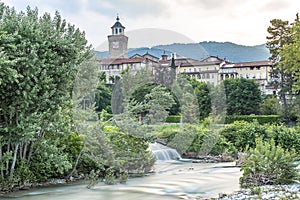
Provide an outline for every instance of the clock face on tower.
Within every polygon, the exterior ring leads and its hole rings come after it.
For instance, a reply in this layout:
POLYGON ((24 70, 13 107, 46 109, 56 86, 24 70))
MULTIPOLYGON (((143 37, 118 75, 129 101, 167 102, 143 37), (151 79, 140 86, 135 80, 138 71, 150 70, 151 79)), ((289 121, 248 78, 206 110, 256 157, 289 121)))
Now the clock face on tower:
POLYGON ((119 48, 119 42, 118 41, 114 41, 113 43, 112 41, 112 48, 116 49, 119 48))

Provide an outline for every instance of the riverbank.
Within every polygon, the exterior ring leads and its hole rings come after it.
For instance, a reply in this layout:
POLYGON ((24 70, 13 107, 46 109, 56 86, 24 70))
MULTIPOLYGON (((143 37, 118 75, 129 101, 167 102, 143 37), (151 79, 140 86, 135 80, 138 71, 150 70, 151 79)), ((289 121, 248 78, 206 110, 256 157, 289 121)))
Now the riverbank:
POLYGON ((215 199, 217 200, 240 200, 251 199, 272 200, 286 200, 290 199, 299 200, 300 198, 300 184, 293 184, 291 185, 269 185, 258 187, 257 187, 250 189, 244 189, 234 194, 215 199))

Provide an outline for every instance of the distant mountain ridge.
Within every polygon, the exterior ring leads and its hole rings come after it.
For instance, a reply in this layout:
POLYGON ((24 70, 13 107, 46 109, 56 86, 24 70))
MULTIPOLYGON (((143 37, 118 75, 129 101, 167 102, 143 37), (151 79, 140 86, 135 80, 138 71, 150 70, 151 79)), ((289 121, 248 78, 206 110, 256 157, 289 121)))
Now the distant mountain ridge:
MULTIPOLYGON (((166 54, 170 57, 172 52, 175 52, 177 56, 191 58, 199 60, 203 59, 209 56, 217 56, 220 58, 225 58, 231 62, 242 62, 261 61, 266 60, 270 57, 270 53, 265 44, 258 45, 254 46, 249 46, 239 45, 234 43, 228 42, 217 42, 212 41, 208 42, 192 43, 187 44, 177 43, 166 45, 158 45, 151 48, 145 47, 129 49, 128 52, 128 56, 130 57, 136 54, 144 55, 144 54, 148 53, 160 58, 162 54, 166 54)), ((103 52, 95 51, 95 55, 99 58, 108 58, 108 52, 106 51, 103 52)))

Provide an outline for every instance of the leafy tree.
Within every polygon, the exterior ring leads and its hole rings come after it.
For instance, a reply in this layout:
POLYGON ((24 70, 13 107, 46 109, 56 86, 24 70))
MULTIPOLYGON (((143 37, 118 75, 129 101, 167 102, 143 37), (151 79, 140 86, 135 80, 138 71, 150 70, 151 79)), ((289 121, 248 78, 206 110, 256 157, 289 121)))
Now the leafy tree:
POLYGON ((97 89, 95 94, 96 110, 97 111, 99 112, 103 110, 103 109, 109 112, 109 113, 113 112, 111 110, 111 104, 112 92, 110 88, 106 86, 107 85, 103 82, 100 82, 98 85, 97 89))
POLYGON ((300 23, 299 19, 297 20, 291 30, 291 33, 293 37, 293 42, 286 45, 281 49, 280 53, 279 53, 282 59, 282 63, 285 67, 285 72, 288 73, 292 74, 293 81, 293 92, 299 93, 300 89, 300 81, 299 64, 300 56, 299 52, 300 52, 299 48, 300 40, 300 23))
MULTIPOLYGON (((159 85, 151 83, 152 84, 147 84, 143 85, 135 90, 131 98, 136 100, 136 101, 140 103, 144 101, 146 95, 151 93, 151 90, 159 85)), ((179 103, 176 97, 173 93, 174 92, 170 91, 166 88, 166 92, 171 93, 173 100, 171 101, 175 101, 175 103, 170 109, 169 114, 174 115, 179 113, 180 107, 179 103)), ((165 86, 160 86, 163 87, 165 86)))
POLYGON ((150 93, 145 96, 145 104, 147 105, 148 109, 148 116, 150 120, 150 123, 165 122, 167 115, 168 117, 169 110, 175 102, 172 95, 170 94, 166 88, 159 85, 152 89, 150 93))
POLYGON ((226 115, 227 109, 226 95, 224 86, 224 82, 221 82, 221 83, 215 86, 210 85, 210 93, 212 108, 212 119, 220 123, 224 123, 226 115))
MULTIPOLYGON (((77 66, 85 60, 92 56, 91 47, 87 45, 84 33, 77 29, 72 25, 63 20, 57 11, 53 18, 47 13, 39 17, 38 9, 27 8, 26 12, 17 13, 14 9, 0 3, 0 38, 1 42, 0 71, 0 83, 1 87, 0 94, 0 134, 2 137, 0 156, 1 157, 11 152, 12 157, 5 161, 2 176, 14 177, 14 171, 16 166, 21 166, 19 162, 24 158, 29 165, 38 155, 41 155, 39 146, 45 143, 51 148, 45 150, 56 152, 60 150, 53 141, 49 143, 45 136, 60 133, 71 133, 70 120, 70 99, 74 80, 77 73, 77 66)), ((53 160, 54 166, 62 164, 60 159, 53 160)), ((54 170, 59 173, 64 172, 59 167, 54 170)))
MULTIPOLYGON (((288 21, 284 21, 280 19, 274 19, 270 21, 271 25, 267 29, 269 36, 267 36, 267 46, 271 54, 270 60, 273 61, 273 68, 271 73, 272 77, 272 83, 276 89, 279 89, 279 97, 283 105, 283 115, 286 121, 290 121, 291 119, 290 114, 289 114, 293 106, 290 105, 293 94, 292 88, 293 82, 293 71, 286 70, 290 65, 281 53, 284 46, 293 44, 295 38, 291 31, 294 24, 290 24, 288 21)), ((297 18, 295 21, 296 24, 299 20, 297 14, 297 18)), ((289 54, 291 55, 293 51, 289 54)))
POLYGON ((172 91, 177 98, 179 102, 181 107, 181 111, 182 121, 185 123, 198 123, 200 114, 199 113, 199 108, 197 98, 194 92, 194 90, 187 77, 183 75, 178 75, 177 79, 176 79, 172 85, 172 91))
POLYGON ((224 80, 225 91, 226 95, 227 109, 227 113, 230 115, 243 115, 254 114, 258 113, 261 101, 261 96, 259 87, 257 83, 256 83, 252 80, 245 79, 241 78, 243 79, 228 79, 224 80))
POLYGON ((266 95, 262 97, 262 102, 260 110, 260 114, 265 115, 279 115, 281 112, 281 107, 279 101, 276 97, 277 96, 271 95, 266 95))
POLYGON ((212 110, 212 107, 210 93, 208 85, 204 82, 197 81, 195 78, 191 78, 193 79, 190 79, 190 83, 194 89, 194 92, 196 96, 198 101, 199 113, 199 119, 203 119, 207 117, 208 117, 212 110))

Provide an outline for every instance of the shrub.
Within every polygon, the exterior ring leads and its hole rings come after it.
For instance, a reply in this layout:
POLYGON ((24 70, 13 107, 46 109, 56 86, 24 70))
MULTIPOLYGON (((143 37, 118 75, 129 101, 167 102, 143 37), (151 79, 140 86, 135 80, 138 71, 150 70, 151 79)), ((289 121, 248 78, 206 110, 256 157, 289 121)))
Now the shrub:
POLYGON ((241 121, 252 122, 256 120, 259 124, 274 123, 279 123, 279 115, 227 115, 225 119, 225 124, 230 124, 235 122, 236 121, 241 121))
POLYGON ((167 117, 166 120, 167 123, 180 123, 181 116, 179 115, 171 115, 167 117))
POLYGON ((233 144, 229 141, 227 141, 225 137, 221 135, 220 136, 217 143, 214 146, 211 152, 210 153, 214 155, 217 155, 225 153, 225 152, 232 155, 232 154, 236 154, 237 152, 237 150, 233 144))
POLYGON ((261 137, 262 138, 266 138, 266 127, 262 125, 261 125, 256 121, 250 123, 243 121, 237 121, 225 127, 221 132, 221 133, 227 140, 233 144, 238 151, 244 151, 247 146, 251 147, 255 147, 255 138, 261 137))
POLYGON ((297 156, 295 152, 293 151, 284 150, 281 146, 276 146, 273 139, 268 142, 263 142, 261 138, 256 139, 256 147, 250 149, 246 162, 242 165, 241 170, 243 170, 243 175, 240 179, 240 183, 242 187, 250 187, 263 185, 270 184, 290 184, 295 182, 299 180, 299 176, 297 168, 298 165, 295 163, 297 156))
POLYGON ((269 139, 270 138, 274 138, 275 143, 276 145, 280 145, 282 148, 290 150, 294 149, 295 150, 298 152, 300 152, 300 132, 299 127, 296 127, 290 128, 283 125, 270 125, 272 126, 268 126, 267 131, 269 139))

